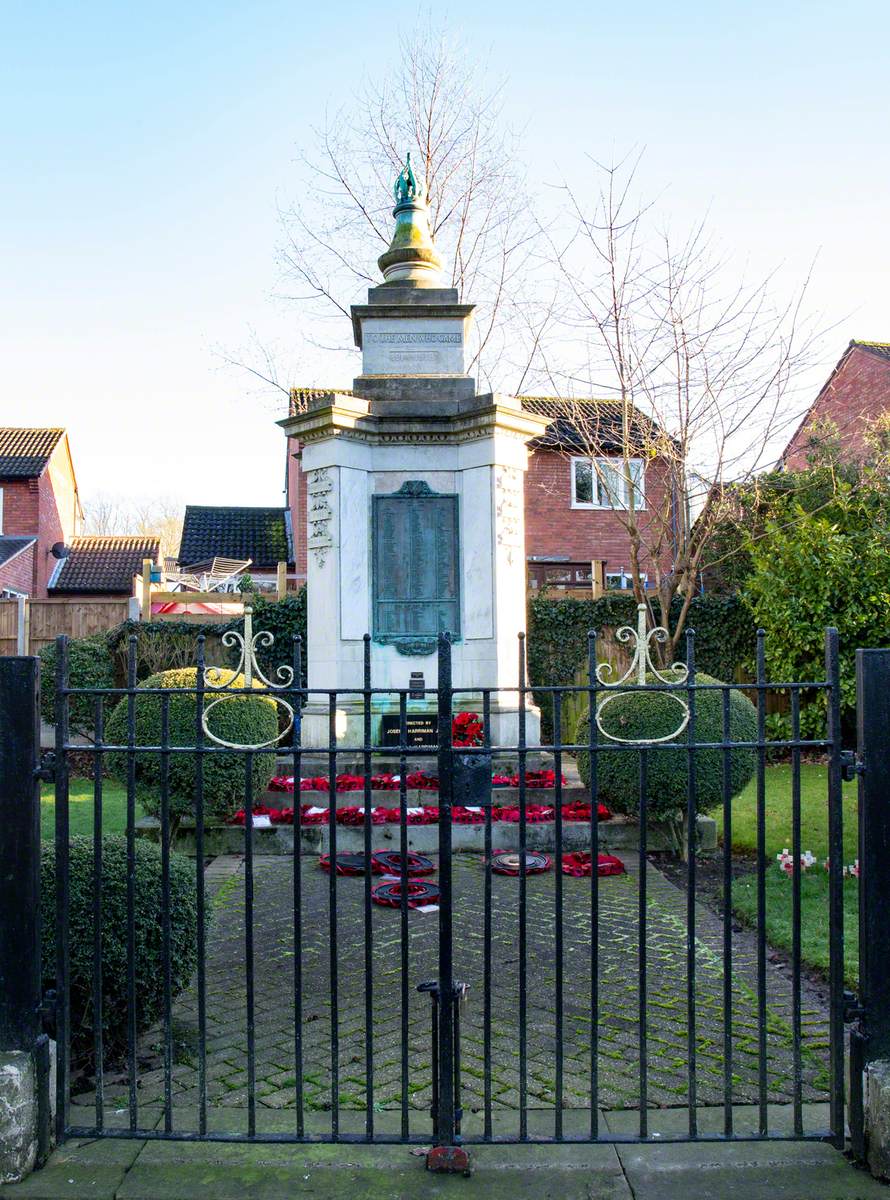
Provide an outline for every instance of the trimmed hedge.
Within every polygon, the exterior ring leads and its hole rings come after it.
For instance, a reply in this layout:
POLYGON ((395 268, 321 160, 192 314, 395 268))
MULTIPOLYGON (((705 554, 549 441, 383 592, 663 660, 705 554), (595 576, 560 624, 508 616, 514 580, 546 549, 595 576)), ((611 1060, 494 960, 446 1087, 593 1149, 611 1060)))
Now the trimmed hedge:
MULTIPOLYGON (((69 686, 77 688, 113 688, 115 684, 113 659, 106 635, 99 634, 86 638, 69 640, 68 647, 69 671, 69 686)), ((51 724, 55 723, 55 683, 57 658, 55 642, 50 642, 40 650, 41 672, 40 711, 44 720, 51 724)), ((95 698, 91 696, 74 696, 69 699, 69 722, 73 730, 91 735, 95 725, 95 698)))
MULTIPOLYGON (((685 700, 687 693, 681 689, 677 692, 617 692, 602 713, 604 731, 624 738, 663 737, 675 730, 682 715, 674 695, 685 700)), ((684 750, 647 748, 647 812, 652 819, 674 818, 687 809, 688 755, 684 750)), ((597 752, 597 787, 599 800, 618 813, 638 815, 640 752, 628 748, 597 752)), ((721 802, 723 791, 723 754, 721 750, 695 750, 697 811, 706 811, 721 802)), ((722 691, 695 691, 695 742, 718 742, 723 740, 723 710, 722 691)), ((753 704, 737 689, 730 690, 729 728, 731 741, 754 741, 757 735, 756 711, 753 704)), ((754 774, 756 759, 753 749, 735 749, 730 752, 730 779, 732 796, 742 790, 754 774)), ((578 770, 586 787, 590 784, 589 754, 581 751, 577 757, 578 770)), ((578 743, 589 739, 588 711, 580 717, 576 733, 578 743)), ((712 676, 698 672, 695 680, 702 684, 718 683, 712 676)), ((667 744, 684 745, 687 735, 685 730, 667 744)), ((601 746, 616 746, 600 734, 601 746)))
MULTIPOLYGON (((269 697, 240 695, 223 698, 208 717, 208 725, 216 736, 239 745, 270 742, 278 733, 278 708, 269 697)), ((205 819, 225 819, 243 806, 245 791, 245 754, 241 751, 203 754, 203 787, 205 819)), ((169 755, 169 813, 174 820, 194 813, 196 754, 174 753, 169 755)), ((197 706, 195 693, 173 694, 169 700, 169 738, 171 746, 190 747, 195 745, 197 706)), ((161 754, 136 753, 136 785, 142 805, 149 815, 160 816, 161 754)), ((136 696, 135 700, 136 746, 158 745, 161 739, 162 701, 159 695, 136 696)), ((146 679, 144 688, 195 688, 197 672, 193 666, 185 669, 164 671, 146 679)), ((127 743, 128 698, 122 698, 106 723, 106 742, 119 745, 127 743)), ((274 770, 275 749, 253 754, 252 775, 254 795, 262 791, 274 770)), ((125 783, 127 771, 127 754, 120 752, 107 754, 107 768, 110 775, 125 783)), ((218 676, 236 687, 244 687, 244 676, 232 677, 230 671, 220 670, 218 676)), ((208 691, 205 707, 216 697, 208 691)))
MULTIPOLYGON (((127 1043, 127 863, 126 838, 108 836, 102 840, 102 912, 101 935, 102 973, 102 1020, 105 1062, 107 1066, 123 1058, 127 1043)), ((70 839, 69 933, 72 1061, 76 1069, 92 1068, 94 1052, 92 986, 94 925, 93 920, 93 839, 76 836, 70 839)), ((160 1018, 163 1009, 161 853, 159 847, 139 839, 135 845, 135 953, 137 1031, 142 1032, 160 1018)), ((197 965, 197 900, 194 862, 174 852, 170 857, 171 965, 172 990, 174 997, 187 986, 197 965)), ((55 843, 43 842, 41 860, 42 964, 44 987, 55 987, 55 843)))

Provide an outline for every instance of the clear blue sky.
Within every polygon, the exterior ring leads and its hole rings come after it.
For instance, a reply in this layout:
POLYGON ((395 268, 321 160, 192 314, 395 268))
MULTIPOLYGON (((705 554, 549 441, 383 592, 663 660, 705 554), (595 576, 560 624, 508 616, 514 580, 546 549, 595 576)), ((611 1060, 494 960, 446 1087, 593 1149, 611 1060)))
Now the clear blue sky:
MULTIPOLYGON (((192 502, 279 503, 283 479, 282 437, 268 405, 214 357, 213 347, 238 348, 254 331, 285 346, 297 315, 276 299, 278 212, 299 186, 298 153, 328 110, 346 104, 364 73, 379 71, 397 51, 393 32, 408 6, 346 2, 306 5, 269 2, 48 4, 33 0, 5 4, 0 55, 0 423, 68 426, 83 492, 162 493, 192 502)), ((522 153, 533 179, 563 178, 584 152, 603 158, 645 146, 644 177, 673 218, 690 222, 707 210, 715 232, 758 272, 780 263, 792 283, 819 253, 811 305, 839 326, 826 345, 826 370, 851 336, 890 341, 890 242, 887 235, 890 6, 885 3, 633 3, 461 1, 434 9, 506 78, 505 118, 523 132, 522 153)), ((350 376, 345 362, 334 383, 350 376)))

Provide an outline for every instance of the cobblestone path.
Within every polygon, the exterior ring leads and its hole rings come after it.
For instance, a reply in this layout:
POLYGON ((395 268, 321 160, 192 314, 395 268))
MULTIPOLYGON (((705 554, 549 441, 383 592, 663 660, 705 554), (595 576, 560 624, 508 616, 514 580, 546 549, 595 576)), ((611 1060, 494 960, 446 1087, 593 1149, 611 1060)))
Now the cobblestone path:
MULTIPOLYGON (((277 1110, 294 1106, 292 859, 270 856, 255 861, 256 1091, 258 1105, 277 1110)), ((600 879, 599 1106, 608 1110, 639 1105, 638 952, 637 893, 639 866, 634 855, 625 855, 628 875, 600 879)), ((215 920, 209 942, 207 970, 207 1068, 210 1107, 244 1108, 248 1097, 244 952, 244 872, 241 860, 216 860, 215 920)), ((686 897, 656 869, 648 867, 648 1102, 655 1107, 687 1104, 686 897)), ((326 1110, 331 1104, 331 1017, 328 879, 311 858, 303 858, 303 1087, 307 1110, 326 1110)), ((556 1104, 554 872, 528 878, 528 1104, 535 1109, 556 1104)), ((518 879, 493 875, 492 1015, 491 1092, 495 1109, 515 1109, 519 1100, 518 995, 520 972, 517 911, 518 879)), ((365 1107, 365 1020, 363 879, 337 879, 338 1053, 340 1104, 345 1108, 365 1107)), ((564 983, 564 1108, 586 1108, 590 1102, 590 880, 563 877, 564 983)), ((462 1099, 465 1110, 477 1110, 483 1102, 483 868, 477 856, 455 856, 455 977, 470 984, 462 1014, 462 1099)), ((402 1098, 400 912, 373 906, 373 1060, 375 1109, 399 1108, 402 1098)), ((697 907, 696 969, 698 1104, 723 1103, 723 997, 722 924, 708 909, 697 907)), ((430 1101, 430 1000, 415 985, 436 975, 437 914, 409 913, 408 1100, 412 1109, 428 1109, 430 1101)), ((758 1059, 755 968, 749 934, 736 939, 732 981, 734 1103, 757 1100, 758 1059)), ((768 1081, 770 1103, 790 1102, 792 1081, 791 990, 788 975, 768 965, 768 1081)), ((197 1104, 197 999, 194 988, 179 997, 174 1006, 174 1094, 177 1107, 197 1104)), ((804 1100, 824 1100, 827 1083, 828 1034, 826 1014, 804 998, 802 1067, 804 1100)), ((141 1042, 140 1102, 155 1106, 163 1097, 160 1029, 154 1029, 141 1042)), ((125 1104, 126 1086, 109 1080, 105 1100, 111 1110, 125 1104)))

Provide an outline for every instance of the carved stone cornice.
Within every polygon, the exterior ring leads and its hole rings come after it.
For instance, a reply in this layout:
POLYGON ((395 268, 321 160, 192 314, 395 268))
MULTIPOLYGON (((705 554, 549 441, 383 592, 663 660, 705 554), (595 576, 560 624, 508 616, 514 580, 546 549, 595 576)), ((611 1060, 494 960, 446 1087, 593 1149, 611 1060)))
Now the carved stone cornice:
POLYGON ((307 445, 336 438, 381 445, 404 444, 456 444, 482 439, 498 434, 527 442, 541 435, 550 423, 549 419, 495 399, 494 403, 451 415, 400 416, 371 413, 369 402, 358 397, 349 397, 330 393, 330 403, 325 404, 326 396, 308 412, 296 414, 279 422, 286 433, 307 445))

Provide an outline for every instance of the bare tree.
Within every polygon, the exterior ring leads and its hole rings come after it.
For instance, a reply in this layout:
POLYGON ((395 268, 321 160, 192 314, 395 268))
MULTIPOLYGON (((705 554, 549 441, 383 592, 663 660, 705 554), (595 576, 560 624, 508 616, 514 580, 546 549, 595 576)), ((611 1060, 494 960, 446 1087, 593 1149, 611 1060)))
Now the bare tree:
POLYGON ((84 530, 86 534, 105 535, 137 535, 154 536, 159 537, 161 557, 177 556, 182 531, 183 515, 182 504, 167 495, 147 498, 129 498, 107 493, 96 493, 84 503, 84 530))
POLYGON ((725 514, 726 484, 747 480, 774 460, 802 411, 796 388, 802 371, 813 363, 817 335, 801 314, 806 283, 783 305, 772 301, 773 277, 750 284, 734 279, 701 224, 679 240, 655 226, 654 207, 635 198, 636 163, 597 167, 601 187, 592 207, 567 185, 563 194, 575 225, 563 245, 550 244, 565 287, 560 316, 565 339, 561 348, 573 364, 551 371, 566 429, 573 431, 563 449, 581 461, 572 470, 582 499, 613 511, 630 543, 630 570, 636 599, 648 605, 652 622, 670 628, 669 615, 676 596, 681 608, 663 658, 677 657, 690 603, 697 590, 702 555, 715 526, 725 514))
MULTIPOLYGON (((388 247, 392 234, 392 185, 410 149, 418 174, 426 178, 432 235, 446 265, 447 285, 457 288, 461 298, 477 303, 475 342, 471 366, 491 387, 513 388, 530 373, 537 359, 547 314, 537 282, 542 263, 534 253, 541 239, 512 137, 502 125, 500 86, 492 84, 483 64, 440 31, 428 27, 403 40, 399 57, 379 79, 370 80, 349 107, 329 118, 317 135, 316 152, 304 156, 304 199, 282 214, 286 237, 282 257, 293 300, 303 306, 316 346, 343 352, 350 346, 349 307, 369 285, 381 282, 374 259, 388 247)), ((279 384, 274 372, 262 363, 257 372, 279 384)))

